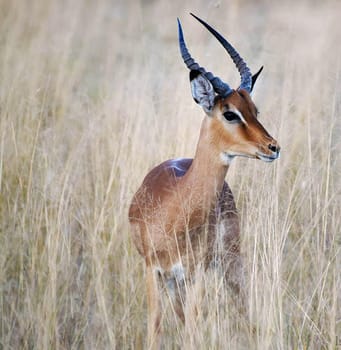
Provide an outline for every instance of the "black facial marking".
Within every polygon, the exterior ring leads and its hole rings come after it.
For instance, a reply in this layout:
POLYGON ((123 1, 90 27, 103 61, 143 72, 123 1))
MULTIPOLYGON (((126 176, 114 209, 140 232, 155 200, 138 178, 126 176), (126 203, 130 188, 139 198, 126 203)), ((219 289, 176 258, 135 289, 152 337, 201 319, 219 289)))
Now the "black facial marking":
POLYGON ((231 111, 227 111, 223 113, 224 118, 229 122, 241 122, 241 120, 239 116, 235 113, 231 111))

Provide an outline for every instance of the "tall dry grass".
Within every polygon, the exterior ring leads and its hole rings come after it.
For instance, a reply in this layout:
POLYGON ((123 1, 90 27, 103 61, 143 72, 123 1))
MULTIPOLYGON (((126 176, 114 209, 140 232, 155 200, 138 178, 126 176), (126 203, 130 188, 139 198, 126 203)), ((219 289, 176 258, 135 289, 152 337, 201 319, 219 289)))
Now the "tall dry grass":
POLYGON ((239 348, 277 349, 335 349, 341 341, 340 131, 341 91, 340 3, 332 1, 281 2, 221 1, 169 2, 145 1, 11 1, 1 0, 0 5, 0 190, 0 349, 129 349, 145 347, 146 318, 144 266, 130 240, 127 213, 129 201, 148 169, 168 158, 193 155, 203 113, 191 99, 186 69, 178 55, 176 17, 181 17, 190 50, 199 61, 234 86, 238 85, 238 74, 219 44, 187 14, 190 10, 208 20, 233 42, 254 71, 264 63, 265 69, 258 83, 254 95, 264 125, 282 146, 282 159, 269 165, 255 160, 236 159, 227 176, 236 198, 242 222, 243 250, 248 285, 251 317, 259 328, 253 336, 243 325, 230 299, 230 291, 222 290, 219 276, 213 273, 204 276, 192 300, 201 306, 196 321, 182 326, 165 303, 164 348, 228 349, 239 348))

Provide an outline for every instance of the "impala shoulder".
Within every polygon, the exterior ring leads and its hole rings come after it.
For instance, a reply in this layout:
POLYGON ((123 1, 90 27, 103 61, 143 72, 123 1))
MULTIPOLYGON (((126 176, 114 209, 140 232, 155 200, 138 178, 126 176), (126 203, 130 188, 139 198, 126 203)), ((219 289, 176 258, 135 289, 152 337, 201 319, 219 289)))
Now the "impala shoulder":
POLYGON ((168 169, 173 172, 176 177, 180 177, 184 176, 191 165, 193 160, 192 158, 179 158, 175 159, 171 159, 165 162, 166 163, 165 165, 167 168, 168 169))
POLYGON ((159 205, 174 192, 177 183, 177 179, 182 177, 187 171, 192 163, 192 158, 178 158, 176 159, 170 159, 161 163, 152 169, 145 177, 140 187, 136 193, 132 201, 129 212, 129 217, 131 218, 142 215, 140 210, 147 211, 159 205))

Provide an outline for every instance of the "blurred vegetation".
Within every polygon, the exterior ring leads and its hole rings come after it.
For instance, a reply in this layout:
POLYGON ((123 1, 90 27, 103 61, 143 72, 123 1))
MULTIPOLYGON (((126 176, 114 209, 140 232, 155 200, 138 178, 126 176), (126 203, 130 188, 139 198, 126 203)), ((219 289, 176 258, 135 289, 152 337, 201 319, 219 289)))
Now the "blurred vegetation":
POLYGON ((254 336, 243 326, 231 303, 229 291, 219 291, 219 275, 205 276, 201 286, 205 293, 200 301, 202 309, 194 329, 182 326, 169 308, 165 307, 165 348, 223 349, 227 348, 336 349, 336 337, 341 338, 340 175, 341 94, 340 3, 336 1, 271 2, 267 1, 95 1, 0 1, 0 6, 0 306, 0 349, 47 349, 51 348, 128 349, 145 347, 146 315, 143 262, 130 241, 127 211, 130 199, 149 169, 165 159, 193 155, 200 128, 202 113, 191 99, 186 68, 181 61, 177 45, 176 16, 181 18, 189 48, 198 61, 234 86, 238 84, 238 73, 217 42, 187 14, 191 11, 204 18, 222 32, 235 45, 255 72, 263 63, 265 67, 254 94, 263 123, 282 145, 282 158, 273 165, 238 158, 232 165, 227 178, 236 197, 242 222, 243 250, 249 287, 252 318, 260 327, 254 336))

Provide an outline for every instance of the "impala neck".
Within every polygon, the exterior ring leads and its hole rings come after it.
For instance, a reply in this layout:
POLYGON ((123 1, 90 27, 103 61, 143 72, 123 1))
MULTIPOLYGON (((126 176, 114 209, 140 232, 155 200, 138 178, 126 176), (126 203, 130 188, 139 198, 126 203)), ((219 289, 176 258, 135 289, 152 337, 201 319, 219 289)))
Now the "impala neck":
POLYGON ((228 169, 228 165, 224 164, 221 158, 221 152, 219 149, 219 135, 215 134, 215 129, 210 118, 206 116, 202 123, 199 140, 197 146, 196 152, 192 164, 183 179, 186 188, 185 192, 188 197, 186 198, 192 198, 192 203, 191 207, 196 209, 200 206, 202 211, 209 210, 216 204, 217 198, 223 187, 225 177, 228 169))

